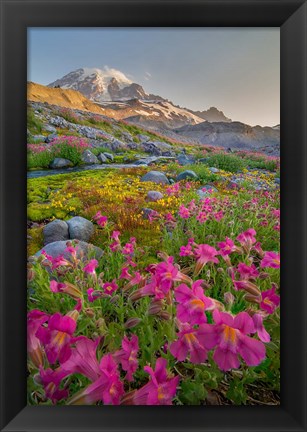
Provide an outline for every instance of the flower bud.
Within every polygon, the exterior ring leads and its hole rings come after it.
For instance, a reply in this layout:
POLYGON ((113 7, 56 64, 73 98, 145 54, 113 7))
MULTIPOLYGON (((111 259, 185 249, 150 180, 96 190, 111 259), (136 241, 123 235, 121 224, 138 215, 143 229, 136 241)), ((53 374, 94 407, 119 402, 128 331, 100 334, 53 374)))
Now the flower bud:
POLYGON ((234 302, 235 298, 233 294, 230 292, 226 292, 224 295, 224 301, 227 305, 232 306, 234 302))
POLYGON ((260 296, 255 296, 250 294, 246 294, 244 297, 245 300, 250 302, 253 303, 260 303, 260 296))
POLYGON ((157 315, 162 309, 163 305, 162 301, 158 300, 159 301, 152 301, 149 307, 148 312, 149 315, 157 315))
POLYGON ((125 323, 124 325, 125 329, 129 329, 137 326, 141 321, 141 319, 136 317, 132 317, 134 318, 129 318, 125 323))
POLYGON ((84 311, 87 316, 91 318, 93 318, 95 315, 95 313, 93 309, 91 308, 86 308, 84 311))
POLYGON ((166 311, 161 311, 158 315, 161 319, 166 320, 166 321, 170 319, 171 317, 170 313, 169 313, 166 311))

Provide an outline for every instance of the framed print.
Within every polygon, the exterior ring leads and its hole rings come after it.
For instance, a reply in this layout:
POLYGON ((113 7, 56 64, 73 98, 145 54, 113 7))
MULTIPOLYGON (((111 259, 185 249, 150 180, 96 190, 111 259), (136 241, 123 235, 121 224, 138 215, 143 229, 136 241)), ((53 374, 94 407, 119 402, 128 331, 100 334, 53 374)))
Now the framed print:
POLYGON ((29 1, 1 0, 1 425, 3 431, 65 430, 88 431, 149 430, 306 431, 306 47, 306 1, 300 1, 119 1, 29 1))

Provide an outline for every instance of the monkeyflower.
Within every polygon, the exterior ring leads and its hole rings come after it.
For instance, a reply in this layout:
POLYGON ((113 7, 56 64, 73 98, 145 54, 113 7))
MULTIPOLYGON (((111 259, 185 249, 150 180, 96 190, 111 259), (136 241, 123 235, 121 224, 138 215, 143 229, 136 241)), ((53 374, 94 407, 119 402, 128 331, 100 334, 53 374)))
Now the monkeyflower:
POLYGON ((54 270, 62 266, 71 266, 71 263, 67 260, 61 255, 56 257, 55 258, 50 255, 48 255, 43 249, 42 254, 46 259, 49 263, 46 264, 49 265, 50 265, 51 269, 54 270))
POLYGON ((48 323, 48 327, 40 327, 36 333, 36 336, 44 346, 47 358, 50 364, 54 364, 57 360, 61 363, 65 362, 69 358, 71 354, 70 342, 73 334, 76 328, 76 322, 73 318, 68 315, 64 316, 59 313, 56 313, 50 317, 48 323))
POLYGON ((97 401, 101 401, 106 405, 119 405, 121 398, 124 393, 123 383, 121 382, 117 365, 110 353, 101 358, 99 366, 100 370, 100 377, 80 392, 72 397, 72 399, 67 403, 70 405, 90 405, 96 403, 97 401))
POLYGON ((104 283, 102 287, 105 293, 111 296, 118 288, 118 286, 115 281, 115 278, 112 282, 108 282, 104 283))
POLYGON ((263 316, 259 313, 257 313, 252 316, 252 318, 254 323, 255 329, 259 338, 261 341, 266 343, 270 342, 270 336, 268 332, 266 330, 263 324, 263 316))
POLYGON ((206 213, 201 211, 196 217, 196 219, 197 219, 199 223, 203 223, 206 222, 207 218, 208 218, 206 213))
POLYGON ((224 214, 222 210, 219 211, 213 214, 213 216, 216 221, 220 221, 224 216, 224 214))
POLYGON ((172 399, 175 397, 180 378, 179 376, 173 377, 175 376, 169 374, 166 368, 167 366, 167 360, 161 357, 156 360, 155 371, 149 366, 145 366, 144 369, 150 376, 150 381, 141 388, 139 390, 128 393, 123 399, 122 403, 129 405, 172 405, 172 399))
POLYGON ((266 251, 268 252, 265 252, 264 256, 260 264, 260 267, 265 268, 269 267, 274 268, 280 268, 280 255, 274 252, 266 251))
POLYGON ((261 293, 261 298, 260 307, 269 314, 273 314, 276 308, 279 306, 280 302, 280 296, 275 293, 275 288, 273 285, 272 288, 268 290, 261 293))
POLYGON ((88 263, 83 269, 84 272, 88 274, 95 275, 96 275, 95 269, 98 267, 98 261, 95 259, 93 259, 88 262, 88 263))
POLYGON ((120 242, 119 237, 121 234, 121 232, 119 231, 113 231, 111 235, 111 238, 115 240, 116 242, 120 242))
POLYGON ((77 256, 77 253, 78 247, 71 246, 67 246, 69 247, 65 248, 65 252, 66 252, 70 253, 74 260, 76 260, 77 256))
POLYGON ((87 291, 88 301, 91 303, 100 298, 104 296, 104 293, 98 290, 94 290, 93 288, 89 288, 87 291))
POLYGON ((230 238, 226 237, 225 241, 221 242, 218 243, 219 250, 219 254, 223 257, 227 256, 234 252, 240 252, 240 250, 234 243, 230 238))
POLYGON ((250 266, 246 265, 246 264, 242 262, 238 264, 237 269, 240 275, 240 279, 243 280, 247 280, 251 278, 257 278, 259 275, 259 273, 254 264, 253 264, 250 266))
POLYGON ((49 319, 49 315, 41 311, 37 310, 33 310, 28 313, 27 318, 27 350, 30 358, 35 366, 38 367, 43 364, 43 350, 42 345, 40 341, 37 337, 36 334, 41 325, 45 323, 49 319))
POLYGON ((133 276, 129 273, 128 268, 129 267, 123 267, 121 273, 119 277, 121 279, 131 280, 133 276))
POLYGON ((93 382, 99 378, 101 372, 97 358, 97 349, 100 339, 92 340, 84 336, 80 336, 71 340, 72 349, 71 350, 71 354, 68 360, 61 365, 62 369, 66 371, 70 374, 78 373, 84 375, 93 382))
POLYGON ((207 244, 200 244, 195 248, 194 253, 195 256, 197 260, 196 263, 195 270, 195 274, 198 275, 202 269, 208 262, 217 263, 219 262, 217 258, 214 256, 218 255, 218 251, 213 247, 207 244))
POLYGON ((167 292, 172 288, 174 282, 179 281, 185 281, 189 283, 192 282, 190 278, 179 271, 178 267, 174 263, 174 257, 169 257, 163 262, 159 263, 156 267, 155 275, 160 284, 161 288, 167 292))
POLYGON ((256 237, 255 239, 256 232, 254 229, 250 228, 249 229, 244 232, 243 232, 237 236, 237 239, 242 246, 246 251, 249 251, 253 244, 256 243, 256 237))
POLYGON ((182 204, 179 208, 179 216, 183 219, 188 219, 190 216, 190 210, 183 205, 182 204))
POLYGON ((205 311, 210 310, 214 308, 214 302, 208 297, 204 296, 204 291, 202 287, 203 280, 198 280, 193 283, 191 288, 184 284, 179 285, 174 291, 175 293, 175 298, 178 304, 177 307, 177 318, 183 323, 187 322, 191 324, 202 324, 207 322, 205 311))
POLYGON ((74 285, 68 282, 62 283, 60 283, 54 280, 50 280, 50 290, 54 293, 65 293, 69 295, 76 300, 83 297, 82 292, 74 285))
POLYGON ((186 323, 179 323, 179 331, 177 334, 177 339, 170 346, 170 352, 176 359, 180 361, 184 361, 188 357, 190 358, 190 362, 196 364, 203 363, 207 359, 208 355, 208 351, 213 348, 216 344, 215 338, 207 329, 208 324, 202 324, 197 329, 193 327, 186 323))
POLYGON ((130 339, 125 335, 122 341, 122 349, 115 352, 113 356, 116 362, 121 364, 123 370, 127 372, 125 379, 129 381, 133 381, 133 375, 137 369, 138 365, 137 355, 139 350, 138 339, 137 335, 132 335, 130 339))
POLYGON ((253 338, 247 335, 257 332, 252 318, 245 312, 241 312, 234 317, 230 314, 216 309, 212 312, 215 325, 204 324, 204 333, 208 332, 208 338, 214 336, 216 346, 213 357, 219 368, 225 372, 233 368, 238 368, 240 365, 239 354, 248 366, 257 366, 265 359, 266 351, 264 344, 260 341, 253 338))
POLYGON ((131 243, 126 243, 122 250, 122 253, 125 255, 132 255, 134 252, 134 245, 131 243))
POLYGON ((106 226, 107 222, 107 220, 108 220, 106 216, 102 215, 100 211, 99 210, 93 218, 97 223, 100 227, 104 228, 106 226))
POLYGON ((36 379, 43 385, 45 392, 46 397, 50 399, 54 405, 60 400, 68 397, 68 389, 60 389, 60 385, 63 379, 69 375, 70 373, 60 367, 54 370, 50 369, 51 368, 45 369, 41 365, 40 367, 39 374, 36 379))
POLYGON ((123 287, 123 291, 127 291, 128 290, 134 286, 139 285, 137 286, 141 286, 145 284, 145 279, 139 272, 135 272, 134 275, 135 276, 131 276, 130 281, 123 287))

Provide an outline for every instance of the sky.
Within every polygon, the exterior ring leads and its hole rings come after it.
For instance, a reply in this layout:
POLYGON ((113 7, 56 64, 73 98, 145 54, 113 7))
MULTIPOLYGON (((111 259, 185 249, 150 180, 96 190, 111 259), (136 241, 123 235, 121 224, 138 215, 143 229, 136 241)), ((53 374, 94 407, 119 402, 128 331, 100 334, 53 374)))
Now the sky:
POLYGON ((146 92, 159 95, 170 100, 175 104, 195 110, 205 110, 213 105, 234 121, 240 121, 249 125, 274 126, 280 123, 280 28, 261 27, 257 28, 79 28, 60 28, 28 28, 28 81, 46 85, 72 71, 82 67, 97 68, 109 67, 119 70, 134 82, 143 86, 146 92))

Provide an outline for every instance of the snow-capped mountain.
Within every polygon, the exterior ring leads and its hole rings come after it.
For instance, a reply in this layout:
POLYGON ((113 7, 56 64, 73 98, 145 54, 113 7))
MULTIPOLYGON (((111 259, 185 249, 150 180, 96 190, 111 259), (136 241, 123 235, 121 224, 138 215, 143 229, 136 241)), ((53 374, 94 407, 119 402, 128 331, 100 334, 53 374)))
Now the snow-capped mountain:
POLYGON ((104 67, 103 69, 91 68, 81 68, 71 72, 59 79, 49 84, 48 87, 59 87, 65 89, 70 89, 77 90, 89 99, 96 102, 115 101, 122 101, 136 98, 139 99, 150 99, 161 100, 161 97, 147 94, 141 85, 132 82, 124 73, 112 68, 104 67))

